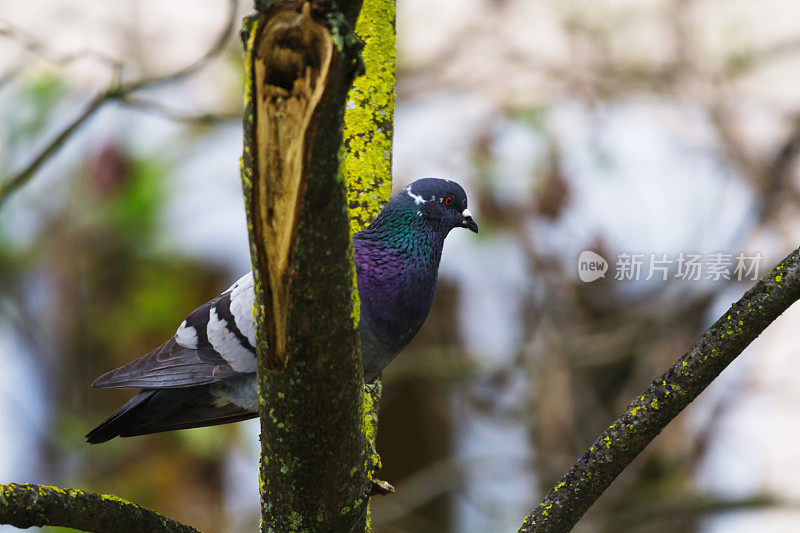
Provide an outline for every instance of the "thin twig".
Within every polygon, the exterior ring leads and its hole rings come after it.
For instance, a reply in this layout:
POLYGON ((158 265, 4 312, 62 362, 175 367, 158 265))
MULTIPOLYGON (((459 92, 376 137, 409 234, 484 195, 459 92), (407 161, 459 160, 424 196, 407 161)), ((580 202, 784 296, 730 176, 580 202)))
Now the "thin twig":
POLYGON ((4 27, 0 27, 0 36, 9 38, 19 44, 27 51, 57 66, 65 66, 82 59, 94 59, 113 68, 118 68, 123 65, 119 60, 97 51, 89 49, 82 49, 77 51, 64 54, 54 52, 46 47, 34 36, 26 32, 22 29, 14 27, 7 22, 1 21, 4 27))
POLYGON ((800 297, 800 247, 758 282, 737 302, 664 374, 630 404, 625 412, 598 438, 525 520, 519 532, 556 532, 569 531, 612 482, 659 433, 676 416, 708 386, 751 342, 800 297))
POLYGON ((0 183, 0 205, 15 191, 27 183, 35 174, 43 164, 62 148, 66 141, 106 103, 112 100, 121 100, 127 98, 131 93, 183 79, 194 74, 211 60, 222 52, 233 30, 236 20, 238 0, 229 0, 229 9, 226 23, 218 38, 203 56, 185 67, 165 75, 147 78, 125 83, 120 82, 121 68, 116 68, 114 79, 108 88, 94 97, 81 114, 69 124, 34 157, 30 163, 7 179, 0 183))
POLYGON ((186 113, 172 108, 154 100, 132 97, 126 97, 119 100, 120 104, 152 113, 160 115, 172 121, 202 125, 211 125, 224 122, 237 121, 241 121, 242 115, 241 111, 222 113, 186 113))
POLYGON ((397 492, 390 498, 372 501, 373 524, 383 526, 396 522, 407 517, 436 498, 453 493, 465 486, 468 473, 477 469, 483 476, 500 470, 505 471, 519 468, 519 463, 516 458, 496 456, 480 456, 478 457, 451 457, 431 463, 413 473, 397 485, 397 492))

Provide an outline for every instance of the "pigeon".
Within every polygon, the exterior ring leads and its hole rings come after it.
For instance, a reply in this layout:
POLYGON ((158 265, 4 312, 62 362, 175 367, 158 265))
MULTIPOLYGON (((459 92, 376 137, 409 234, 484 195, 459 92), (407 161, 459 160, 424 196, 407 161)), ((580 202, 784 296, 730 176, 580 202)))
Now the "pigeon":
MULTIPOLYGON (((141 389, 132 399, 85 436, 90 444, 105 442, 117 436, 124 437, 240 421, 258 416, 258 398, 256 374, 255 327, 252 314, 254 298, 253 277, 251 271, 234 283, 227 291, 196 309, 181 323, 173 337, 147 355, 100 376, 91 386, 97 388, 126 388, 141 389)), ((360 329, 362 361, 365 381, 371 382, 416 335, 428 315, 435 293, 439 265, 445 238, 453 228, 465 228, 477 233, 478 227, 467 206, 467 197, 461 185, 447 179, 425 178, 411 183, 392 198, 369 226, 353 236, 358 289, 361 302, 360 329)))

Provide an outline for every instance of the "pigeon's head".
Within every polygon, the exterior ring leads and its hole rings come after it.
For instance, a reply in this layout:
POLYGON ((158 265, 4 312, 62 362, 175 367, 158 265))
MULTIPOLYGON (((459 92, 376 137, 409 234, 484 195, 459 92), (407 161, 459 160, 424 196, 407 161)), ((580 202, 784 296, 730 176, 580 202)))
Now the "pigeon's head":
POLYGON ((429 223, 439 226, 445 233, 454 228, 464 227, 478 234, 478 226, 468 209, 466 193, 460 185, 450 180, 434 178, 424 178, 415 181, 406 187, 396 196, 397 200, 402 202, 410 208, 416 210, 418 216, 424 218, 429 223))

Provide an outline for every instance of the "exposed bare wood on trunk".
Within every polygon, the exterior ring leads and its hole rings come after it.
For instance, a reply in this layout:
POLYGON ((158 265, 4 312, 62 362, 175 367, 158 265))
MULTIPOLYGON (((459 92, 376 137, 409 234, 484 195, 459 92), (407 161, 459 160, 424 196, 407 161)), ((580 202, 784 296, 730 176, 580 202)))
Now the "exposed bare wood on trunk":
POLYGON ((271 320, 267 321, 268 359, 271 368, 284 367, 288 356, 286 351, 289 305, 289 288, 292 277, 292 261, 297 225, 305 189, 309 132, 315 125, 312 119, 328 82, 327 78, 334 52, 332 40, 326 27, 311 18, 310 4, 305 3, 301 12, 280 11, 265 24, 254 62, 255 116, 257 145, 262 151, 256 157, 259 177, 253 181, 255 233, 257 239, 265 243, 258 256, 259 270, 263 276, 262 285, 271 320))

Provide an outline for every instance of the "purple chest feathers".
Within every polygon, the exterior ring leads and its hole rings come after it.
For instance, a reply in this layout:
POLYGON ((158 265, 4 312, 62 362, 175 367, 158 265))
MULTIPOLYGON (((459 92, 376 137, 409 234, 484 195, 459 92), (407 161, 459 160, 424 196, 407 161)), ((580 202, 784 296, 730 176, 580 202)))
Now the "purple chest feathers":
POLYGON ((440 252, 429 246, 420 248, 419 243, 411 249, 405 247, 387 246, 379 242, 357 239, 354 244, 359 293, 361 301, 361 328, 368 328, 373 342, 378 341, 386 351, 399 351, 412 339, 424 322, 430 309, 435 293, 440 252))

